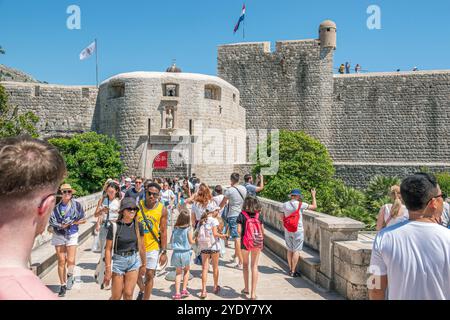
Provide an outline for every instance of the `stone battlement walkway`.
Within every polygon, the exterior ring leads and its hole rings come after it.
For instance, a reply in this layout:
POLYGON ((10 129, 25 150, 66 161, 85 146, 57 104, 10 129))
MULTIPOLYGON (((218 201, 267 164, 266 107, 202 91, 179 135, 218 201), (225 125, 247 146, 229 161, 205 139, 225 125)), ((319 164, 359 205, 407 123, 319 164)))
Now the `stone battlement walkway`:
MULTIPOLYGON (((259 278, 257 290, 258 299, 299 300, 344 299, 335 292, 326 292, 302 278, 291 278, 286 274, 287 266, 284 262, 279 260, 276 256, 265 250, 260 257, 259 272, 259 278)), ((94 273, 100 254, 91 251, 92 237, 78 248, 77 261, 77 266, 75 271, 76 281, 72 290, 68 290, 64 300, 107 300, 110 296, 110 291, 100 290, 94 279, 94 273)), ((223 287, 219 295, 213 294, 213 279, 211 271, 208 276, 208 300, 220 300, 243 299, 239 292, 243 289, 243 272, 232 267, 233 263, 232 259, 233 249, 227 248, 226 256, 220 262, 219 286, 223 287)), ((151 300, 170 300, 174 292, 174 282, 165 280, 166 274, 174 269, 170 267, 171 250, 169 253, 169 264, 162 274, 156 278, 151 300)), ((186 299, 199 300, 201 288, 201 266, 191 264, 191 272, 193 277, 188 286, 192 296, 186 299)), ((41 280, 57 295, 59 288, 59 282, 56 266, 41 280)), ((136 286, 135 297, 139 291, 136 286)))

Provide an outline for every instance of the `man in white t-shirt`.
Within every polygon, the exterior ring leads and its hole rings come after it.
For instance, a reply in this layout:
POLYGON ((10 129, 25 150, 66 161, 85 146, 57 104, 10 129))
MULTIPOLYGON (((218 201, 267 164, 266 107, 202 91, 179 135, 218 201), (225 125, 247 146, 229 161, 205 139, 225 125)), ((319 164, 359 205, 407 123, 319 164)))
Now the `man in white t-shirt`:
POLYGON ((289 275, 292 277, 298 277, 301 275, 297 270, 297 265, 300 259, 300 251, 302 250, 304 241, 304 233, 302 219, 304 210, 317 210, 316 193, 315 189, 311 190, 312 199, 312 203, 310 206, 307 202, 302 202, 302 197, 300 189, 294 189, 290 194, 291 200, 283 204, 283 214, 280 219, 283 224, 283 218, 289 216, 298 210, 300 210, 300 218, 298 222, 297 230, 295 232, 291 232, 285 229, 285 239, 287 250, 287 257, 289 268, 289 275))
POLYGON ((409 212, 409 221, 404 222, 384 229, 378 233, 374 241, 369 271, 372 275, 368 282, 369 298, 373 300, 386 300, 385 293, 388 288, 388 300, 450 300, 450 230, 440 225, 444 197, 438 184, 433 176, 423 173, 419 173, 406 178, 401 185, 401 196, 409 212))

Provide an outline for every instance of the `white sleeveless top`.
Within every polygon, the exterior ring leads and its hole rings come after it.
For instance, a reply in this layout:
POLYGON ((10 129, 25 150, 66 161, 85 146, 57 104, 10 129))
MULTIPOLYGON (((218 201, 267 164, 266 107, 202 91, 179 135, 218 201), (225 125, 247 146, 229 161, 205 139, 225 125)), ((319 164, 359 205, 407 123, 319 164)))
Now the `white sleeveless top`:
MULTIPOLYGON (((392 217, 386 225, 386 227, 387 227, 409 220, 409 213, 407 209, 404 205, 402 205, 400 213, 397 217, 393 218, 392 217)), ((390 217, 391 212, 392 204, 386 204, 384 207, 384 222, 388 221, 390 217)))
MULTIPOLYGON (((112 201, 109 201, 109 206, 108 205, 108 200, 106 197, 103 202, 103 205, 107 207, 109 207, 109 218, 110 221, 115 221, 117 220, 119 216, 120 204, 120 200, 116 198, 112 201)), ((107 214, 104 214, 103 218, 105 222, 108 216, 107 214)))

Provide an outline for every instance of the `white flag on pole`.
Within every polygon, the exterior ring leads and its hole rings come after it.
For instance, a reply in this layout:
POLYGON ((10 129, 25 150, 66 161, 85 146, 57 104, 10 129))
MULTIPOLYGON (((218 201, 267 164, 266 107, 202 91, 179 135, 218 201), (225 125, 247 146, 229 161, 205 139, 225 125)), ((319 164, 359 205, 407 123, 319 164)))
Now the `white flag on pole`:
POLYGON ((90 57, 96 50, 96 42, 94 41, 86 48, 80 53, 80 60, 84 60, 90 57))

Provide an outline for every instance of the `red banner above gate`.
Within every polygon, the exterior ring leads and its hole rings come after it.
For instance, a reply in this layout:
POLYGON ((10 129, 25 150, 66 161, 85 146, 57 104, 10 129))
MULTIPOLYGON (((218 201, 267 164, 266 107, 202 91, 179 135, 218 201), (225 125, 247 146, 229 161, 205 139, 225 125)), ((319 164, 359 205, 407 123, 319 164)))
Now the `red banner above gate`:
POLYGON ((167 169, 168 165, 168 152, 166 151, 164 152, 162 152, 156 156, 153 162, 153 169, 167 169))

